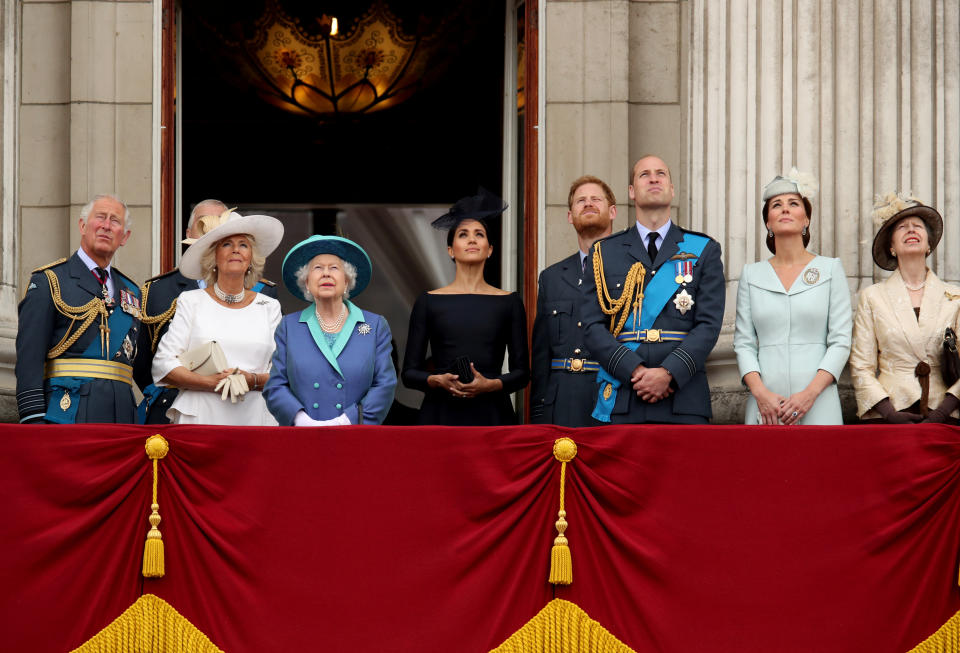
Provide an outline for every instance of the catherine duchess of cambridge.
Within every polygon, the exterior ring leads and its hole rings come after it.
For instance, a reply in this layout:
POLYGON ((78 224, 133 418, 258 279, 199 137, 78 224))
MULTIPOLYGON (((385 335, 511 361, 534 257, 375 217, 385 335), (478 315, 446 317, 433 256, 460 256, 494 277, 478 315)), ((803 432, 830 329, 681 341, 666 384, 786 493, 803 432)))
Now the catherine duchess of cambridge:
POLYGON ((359 424, 380 424, 391 407, 397 380, 391 357, 391 330, 382 316, 360 308, 346 298, 360 294, 370 281, 373 267, 365 251, 353 241, 341 237, 315 235, 294 246, 283 262, 283 281, 290 292, 312 303, 302 311, 284 316, 275 334, 276 345, 270 378, 264 391, 268 407, 281 426, 323 426, 359 424))
POLYGON ((894 272, 885 280, 861 291, 854 327, 854 338, 850 363, 859 416, 865 421, 882 421, 888 423, 910 423, 919 421, 957 423, 957 410, 960 405, 960 380, 946 378, 941 363, 945 331, 949 328, 956 333, 960 328, 960 287, 943 283, 926 264, 926 259, 938 245, 943 231, 942 218, 936 210, 907 195, 891 193, 877 201, 873 220, 880 225, 873 242, 873 259, 879 267, 894 272))
POLYGON ((176 311, 168 330, 160 340, 152 365, 152 375, 157 386, 176 386, 182 390, 166 413, 173 423, 241 425, 276 425, 260 394, 267 379, 273 345, 273 333, 280 319, 280 306, 277 300, 250 290, 260 278, 266 258, 280 243, 284 228, 277 218, 261 215, 242 216, 226 211, 221 216, 205 216, 199 228, 203 235, 192 244, 181 259, 180 270, 188 279, 206 279, 207 287, 182 293, 177 300, 176 311), (226 366, 218 372, 202 373, 189 366, 184 357, 213 344, 223 351, 226 366))
POLYGON ((764 188, 762 213, 767 231, 766 245, 775 256, 765 261, 745 265, 739 282, 734 347, 742 380, 749 390, 745 419, 747 424, 842 424, 842 412, 836 381, 848 359, 851 339, 851 306, 846 277, 839 259, 818 256, 808 250, 812 208, 810 202, 816 191, 815 180, 794 170, 786 177, 777 177, 764 188))

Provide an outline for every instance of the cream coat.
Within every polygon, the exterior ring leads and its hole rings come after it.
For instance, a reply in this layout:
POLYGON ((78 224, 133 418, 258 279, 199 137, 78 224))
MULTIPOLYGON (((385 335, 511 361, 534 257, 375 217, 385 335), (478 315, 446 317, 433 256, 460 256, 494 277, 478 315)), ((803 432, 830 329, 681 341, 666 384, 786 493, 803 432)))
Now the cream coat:
POLYGON ((921 398, 921 387, 914 373, 917 363, 923 360, 930 365, 929 408, 937 408, 946 391, 960 397, 960 382, 946 389, 940 371, 943 334, 946 326, 951 326, 956 332, 960 326, 960 287, 943 283, 932 271, 928 271, 918 321, 913 310, 908 292, 898 270, 886 280, 871 286, 861 292, 855 318, 850 365, 860 417, 864 419, 879 418, 879 413, 869 409, 888 396, 896 410, 903 410, 921 398))

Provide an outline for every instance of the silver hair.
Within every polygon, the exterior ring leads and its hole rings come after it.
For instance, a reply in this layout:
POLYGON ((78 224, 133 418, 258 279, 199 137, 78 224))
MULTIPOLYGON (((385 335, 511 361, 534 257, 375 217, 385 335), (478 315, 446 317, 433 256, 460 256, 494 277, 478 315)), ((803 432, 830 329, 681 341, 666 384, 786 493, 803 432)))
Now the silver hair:
POLYGON ((205 199, 196 204, 190 214, 186 227, 187 230, 191 229, 197 218, 202 217, 198 213, 199 207, 205 204, 215 204, 221 206, 220 214, 228 208, 222 201, 214 199, 205 199))
POLYGON ((227 238, 238 236, 243 236, 251 242, 252 248, 251 264, 244 276, 244 289, 250 289, 260 280, 265 265, 266 257, 261 255, 255 238, 249 234, 236 234, 224 238, 212 244, 203 254, 200 262, 203 278, 208 286, 212 286, 217 281, 218 273, 216 266, 216 252, 221 243, 227 238))
MULTIPOLYGON (((295 272, 297 285, 306 301, 313 302, 316 300, 307 288, 307 278, 309 274, 309 262, 301 267, 295 272)), ((343 264, 344 273, 346 278, 346 289, 342 299, 348 299, 350 295, 350 291, 355 288, 357 280, 357 270, 354 265, 342 259, 340 259, 343 264)))
POLYGON ((129 210, 125 202, 118 197, 112 194, 98 194, 89 202, 81 208, 80 215, 80 219, 86 223, 95 203, 102 199, 110 199, 117 202, 123 206, 124 210, 124 226, 127 233, 132 232, 132 218, 129 210))

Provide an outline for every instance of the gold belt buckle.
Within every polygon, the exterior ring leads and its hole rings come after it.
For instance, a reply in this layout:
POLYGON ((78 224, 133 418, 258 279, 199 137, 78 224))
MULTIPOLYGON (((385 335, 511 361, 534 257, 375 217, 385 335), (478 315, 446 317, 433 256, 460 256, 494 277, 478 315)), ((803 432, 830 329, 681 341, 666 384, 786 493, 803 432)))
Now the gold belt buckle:
POLYGON ((570 359, 570 370, 574 372, 579 372, 583 370, 584 359, 570 359))
POLYGON ((646 332, 645 342, 662 342, 661 331, 658 329, 647 329, 646 332))

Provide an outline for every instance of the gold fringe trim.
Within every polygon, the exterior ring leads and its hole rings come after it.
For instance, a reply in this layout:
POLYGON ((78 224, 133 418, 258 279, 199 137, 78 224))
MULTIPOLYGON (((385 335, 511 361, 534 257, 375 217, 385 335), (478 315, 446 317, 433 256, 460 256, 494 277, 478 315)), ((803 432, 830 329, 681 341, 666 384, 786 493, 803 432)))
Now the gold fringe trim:
POLYGON ((580 608, 575 604, 561 599, 553 599, 536 616, 490 653, 634 653, 634 651, 624 644, 597 622, 593 620, 580 608))
POLYGON ((618 298, 613 298, 610 294, 606 282, 600 242, 594 244, 592 263, 599 305, 604 314, 610 315, 610 331, 614 336, 619 335, 631 311, 635 314, 634 328, 639 329, 639 321, 644 295, 643 291, 645 275, 645 269, 641 262, 634 263, 628 271, 624 281, 623 290, 618 298), (621 314, 617 320, 617 313, 621 314))
POLYGON ((556 440, 553 447, 553 454, 556 459, 561 462, 560 491, 558 518, 555 525, 558 535, 554 540, 551 552, 551 565, 549 582, 554 584, 568 585, 572 583, 572 558, 565 532, 568 526, 566 519, 565 502, 565 477, 566 465, 574 459, 577 453, 577 448, 575 443, 572 439, 565 437, 556 440))
POLYGON ((142 568, 142 575, 146 578, 155 578, 162 577, 165 572, 164 550, 161 532, 158 527, 161 520, 158 501, 158 461, 166 456, 169 450, 169 444, 161 435, 157 434, 148 438, 145 445, 146 454, 151 461, 153 476, 151 513, 148 519, 151 526, 146 537, 142 568))
POLYGON ((921 643, 907 653, 960 653, 960 612, 959 611, 934 633, 921 643))
POLYGON ((55 359, 72 346, 85 332, 88 327, 99 317, 100 321, 101 343, 101 355, 106 356, 110 332, 108 320, 109 316, 103 298, 97 296, 81 306, 70 306, 62 298, 58 278, 53 271, 45 268, 44 272, 48 280, 52 299, 55 307, 59 313, 72 320, 60 342, 47 353, 47 359, 55 359), (76 322, 82 320, 80 326, 75 331, 76 322))
POLYGON ((166 602, 155 595, 145 594, 106 627, 71 653, 124 653, 128 652, 147 653, 223 653, 204 634, 166 602))
POLYGON ((147 281, 141 288, 141 314, 140 319, 142 328, 146 328, 150 338, 151 352, 155 353, 156 351, 161 330, 166 323, 170 321, 175 313, 177 304, 177 298, 174 298, 170 306, 163 312, 157 315, 153 316, 148 315, 146 311, 148 304, 148 298, 152 281, 147 281))

